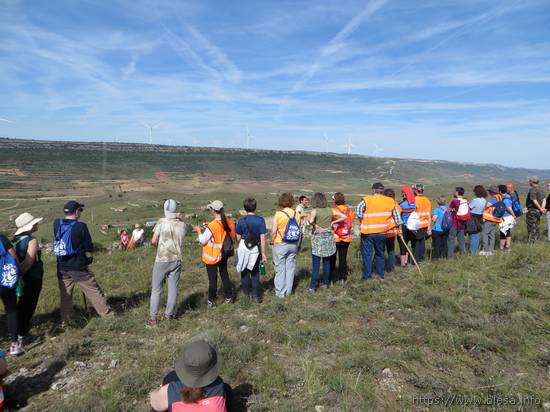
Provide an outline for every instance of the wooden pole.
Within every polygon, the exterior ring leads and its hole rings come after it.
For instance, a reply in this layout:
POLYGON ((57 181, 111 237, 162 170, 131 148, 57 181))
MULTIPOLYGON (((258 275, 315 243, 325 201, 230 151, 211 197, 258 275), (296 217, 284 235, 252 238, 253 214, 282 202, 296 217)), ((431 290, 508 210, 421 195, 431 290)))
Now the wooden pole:
POLYGON ((403 235, 401 234, 399 234, 399 236, 406 248, 415 265, 419 272, 422 277, 423 279, 424 277, 424 276, 412 252, 407 244, 404 239, 403 235))

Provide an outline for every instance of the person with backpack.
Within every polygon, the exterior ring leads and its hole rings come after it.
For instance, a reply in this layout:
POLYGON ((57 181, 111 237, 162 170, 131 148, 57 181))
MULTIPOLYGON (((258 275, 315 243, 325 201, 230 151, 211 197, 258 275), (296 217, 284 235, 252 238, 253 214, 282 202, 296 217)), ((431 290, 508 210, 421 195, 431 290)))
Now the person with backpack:
POLYGON ((16 228, 14 244, 17 256, 19 261, 21 280, 23 287, 23 295, 19 297, 17 305, 18 317, 18 340, 23 345, 29 344, 34 340, 33 336, 29 335, 31 320, 35 312, 42 288, 44 269, 39 242, 32 234, 38 230, 38 224, 44 219, 40 217, 35 219, 30 213, 23 213, 15 219, 16 228))
POLYGON ((257 203, 254 198, 246 198, 243 203, 244 210, 246 211, 246 216, 240 219, 237 224, 236 231, 237 240, 239 243, 237 253, 237 271, 241 273, 241 285, 244 295, 248 296, 252 295, 252 301, 259 304, 261 300, 260 277, 260 263, 264 264, 267 260, 266 255, 266 236, 267 232, 266 225, 264 218, 256 214, 257 203))
POLYGON ((18 285, 20 275, 16 252, 13 245, 7 237, 0 233, 0 298, 3 303, 6 315, 7 323, 8 336, 10 340, 10 355, 17 356, 24 353, 24 349, 22 344, 18 339, 18 315, 16 289, 18 285))
POLYGON ((539 236, 539 228, 541 217, 547 211, 542 206, 544 198, 542 192, 538 186, 539 184, 539 179, 536 175, 529 178, 529 184, 530 188, 526 200, 527 213, 526 214, 526 220, 528 236, 528 241, 532 243, 537 241, 539 236))
POLYGON ((347 257, 349 247, 352 241, 352 230, 353 222, 355 218, 355 214, 351 208, 346 204, 344 194, 340 192, 336 192, 333 196, 334 206, 332 209, 332 230, 334 234, 334 238, 336 243, 336 253, 332 256, 331 267, 332 279, 333 283, 338 283, 343 284, 347 279, 348 270, 347 257))
POLYGON ((412 245, 416 238, 413 231, 408 229, 407 224, 410 224, 409 219, 413 216, 412 220, 416 219, 417 223, 419 223, 419 218, 416 212, 415 196, 412 188, 407 185, 401 186, 402 202, 398 204, 399 208, 400 217, 403 223, 402 227, 403 229, 403 236, 398 238, 400 249, 400 260, 401 268, 407 268, 409 258, 407 248, 405 244, 410 242, 412 245))
POLYGON ((513 210, 513 200, 512 196, 508 193, 506 185, 499 185, 499 191, 502 197, 506 209, 502 218, 502 222, 499 224, 500 240, 500 250, 505 250, 509 251, 511 248, 512 239, 511 234, 512 230, 516 223, 516 217, 513 210))
MULTIPOLYGON (((313 194, 312 205, 313 209, 310 213, 309 218, 309 222, 312 227, 311 243, 312 265, 311 280, 308 292, 315 293, 318 285, 320 271, 321 261, 323 265, 323 275, 321 287, 328 288, 331 280, 331 263, 336 252, 336 244, 333 231, 332 232, 334 211, 328 207, 328 203, 326 197, 323 193, 317 192, 313 194)), ((338 223, 347 217, 338 211, 338 219, 334 222, 338 223)))
POLYGON ((430 200, 424 193, 424 184, 416 184, 413 188, 416 204, 416 213, 418 214, 420 221, 418 229, 414 234, 413 245, 413 253, 418 263, 424 259, 425 255, 425 241, 432 233, 431 217, 432 215, 432 205, 430 200))
POLYGON ((86 224, 79 221, 85 206, 74 200, 70 200, 64 204, 64 217, 54 220, 53 224, 54 242, 54 253, 57 258, 57 271, 60 294, 60 309, 62 321, 66 325, 70 323, 74 314, 72 295, 74 287, 78 286, 99 315, 103 318, 109 318, 115 316, 96 280, 94 273, 89 270, 89 266, 93 261, 93 257, 86 255, 93 253, 94 249, 91 236, 86 224))
POLYGON ((448 227, 443 227, 444 218, 446 217, 445 213, 447 212, 447 203, 444 196, 440 196, 437 200, 438 207, 435 207, 432 218, 432 259, 447 258, 448 227))
POLYGON ((284 298, 292 293, 295 273, 296 262, 296 258, 301 237, 301 231, 300 227, 301 215, 292 209, 294 203, 294 199, 292 193, 282 193, 278 199, 279 210, 275 212, 272 222, 271 237, 272 253, 275 270, 274 287, 275 285, 275 295, 280 298, 284 298))
POLYGON ((475 255, 478 253, 480 244, 480 234, 483 229, 483 215, 486 205, 487 190, 481 185, 476 185, 473 190, 475 197, 469 204, 471 216, 466 225, 465 233, 469 235, 470 241, 469 247, 471 255, 475 255))
POLYGON ((452 218, 452 225, 450 229, 447 244, 448 248, 447 253, 447 257, 451 258, 454 254, 456 241, 458 241, 459 251, 461 254, 465 254, 465 229, 466 223, 470 218, 470 213, 468 201, 463 196, 465 192, 464 187, 456 187, 453 201, 449 204, 449 208, 452 218))
POLYGON ((543 201, 542 206, 543 212, 547 213, 546 214, 547 226, 547 241, 550 242, 550 182, 548 182, 547 185, 547 189, 549 193, 545 199, 543 201))
POLYGON ((163 284, 168 283, 168 294, 164 317, 167 320, 172 319, 175 314, 182 264, 182 248, 184 239, 186 232, 186 224, 181 220, 181 216, 177 211, 177 202, 173 199, 167 199, 164 204, 164 218, 159 219, 153 229, 152 245, 157 249, 152 275, 149 318, 145 325, 149 327, 156 327, 158 324, 157 316, 163 284))
POLYGON ((479 254, 483 256, 491 256, 494 250, 496 241, 496 229, 499 223, 501 223, 505 210, 505 206, 502 200, 502 195, 500 194, 498 186, 491 185, 488 189, 490 198, 486 205, 483 215, 484 222, 482 232, 482 250, 479 254))
MULTIPOLYGON (((385 249, 387 254, 387 258, 385 262, 385 270, 388 274, 395 270, 395 239, 398 235, 403 222, 400 215, 401 211, 400 206, 396 204, 397 211, 398 223, 396 227, 386 232, 385 249)), ((395 193, 393 189, 388 188, 383 191, 384 196, 390 197, 395 200, 395 193)))
POLYGON ((373 266, 373 259, 375 263, 375 269, 380 279, 384 279, 384 274, 385 264, 384 253, 386 237, 386 233, 398 227, 399 221, 397 205, 394 199, 383 195, 384 187, 382 183, 377 182, 372 185, 372 194, 363 197, 357 208, 357 216, 361 225, 361 252, 363 264, 362 280, 369 280, 372 278, 373 266))
POLYGON ((202 260, 206 267, 209 282, 207 307, 214 307, 217 294, 217 280, 218 272, 222 281, 225 300, 226 303, 230 304, 234 303, 233 286, 229 277, 227 266, 228 258, 233 255, 233 241, 235 238, 235 231, 233 223, 225 214, 224 205, 220 200, 215 200, 206 206, 214 219, 206 225, 203 233, 199 225, 194 226, 193 230, 198 234, 198 239, 202 247, 202 260))

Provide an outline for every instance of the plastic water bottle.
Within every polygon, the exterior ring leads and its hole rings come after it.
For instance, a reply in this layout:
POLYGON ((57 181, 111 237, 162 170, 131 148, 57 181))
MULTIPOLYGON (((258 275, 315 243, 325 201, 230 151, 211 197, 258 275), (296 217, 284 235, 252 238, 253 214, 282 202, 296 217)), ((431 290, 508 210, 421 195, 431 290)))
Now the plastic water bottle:
POLYGON ((20 277, 16 288, 16 296, 19 298, 23 296, 24 294, 24 282, 22 277, 20 277))
POLYGON ((265 262, 261 262, 259 267, 260 271, 261 276, 266 275, 266 267, 264 263, 265 262))

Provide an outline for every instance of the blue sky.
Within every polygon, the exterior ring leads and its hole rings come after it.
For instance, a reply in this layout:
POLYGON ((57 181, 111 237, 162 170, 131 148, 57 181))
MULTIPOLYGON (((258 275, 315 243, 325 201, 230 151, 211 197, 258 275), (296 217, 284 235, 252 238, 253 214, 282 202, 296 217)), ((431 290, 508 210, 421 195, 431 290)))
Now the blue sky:
POLYGON ((0 1, 0 136, 49 139, 149 142, 147 125, 158 125, 153 132, 154 143, 230 147, 246 147, 246 127, 249 126, 251 148, 306 150, 344 152, 349 138, 354 153, 379 156, 451 160, 547 168, 550 143, 550 0, 500 1, 486 0, 366 1, 345 0, 309 1, 72 1, 0 1))

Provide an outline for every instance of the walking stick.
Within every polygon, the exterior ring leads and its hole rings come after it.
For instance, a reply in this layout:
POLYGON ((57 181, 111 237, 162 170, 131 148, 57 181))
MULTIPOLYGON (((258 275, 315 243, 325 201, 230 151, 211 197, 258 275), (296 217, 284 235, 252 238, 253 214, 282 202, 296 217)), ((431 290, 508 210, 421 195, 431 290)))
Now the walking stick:
POLYGON ((403 235, 401 234, 398 235, 405 246, 414 263, 420 274, 423 279, 424 277, 424 276, 412 252, 407 244, 404 239, 403 235))

